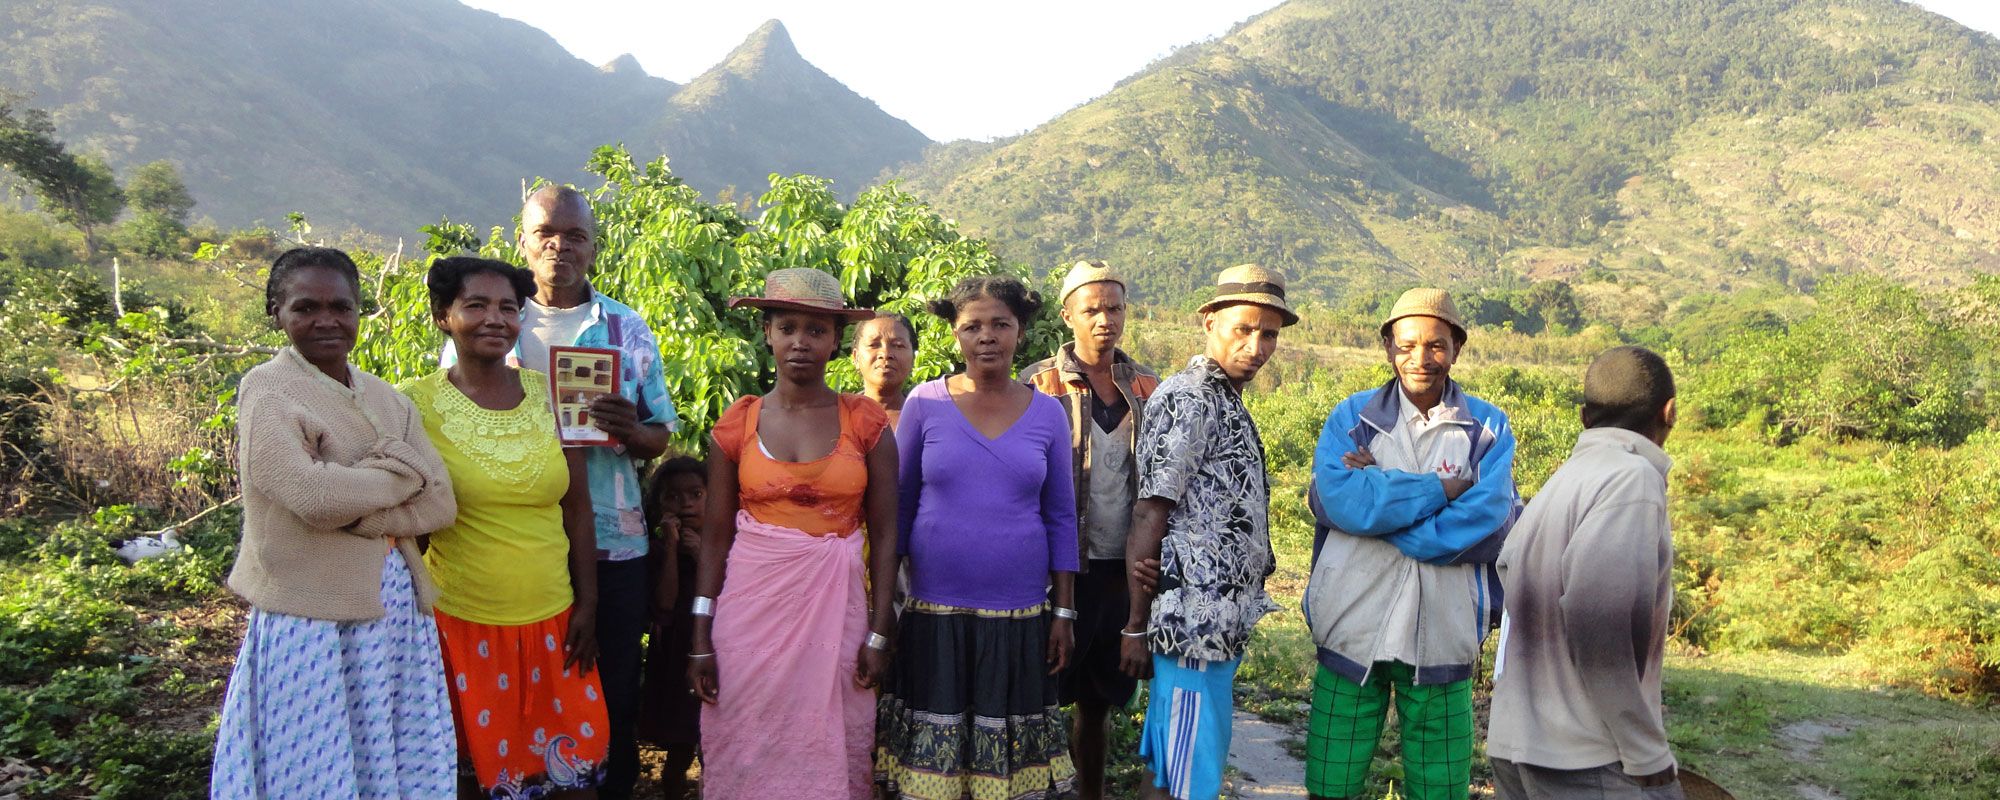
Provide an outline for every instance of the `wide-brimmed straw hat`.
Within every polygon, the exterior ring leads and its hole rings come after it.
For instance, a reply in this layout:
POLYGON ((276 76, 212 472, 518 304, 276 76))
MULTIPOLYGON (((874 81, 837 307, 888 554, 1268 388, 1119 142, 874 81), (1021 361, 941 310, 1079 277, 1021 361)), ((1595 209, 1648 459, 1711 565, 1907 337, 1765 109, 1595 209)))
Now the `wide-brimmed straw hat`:
POLYGON ((1380 334, 1385 337, 1390 335, 1391 328, 1395 322, 1406 317, 1425 316, 1437 318, 1448 324, 1461 341, 1466 338, 1466 327, 1448 293, 1443 289, 1420 287, 1408 290, 1401 295, 1393 306, 1388 317, 1380 326, 1380 334))
POLYGON ((1083 286, 1092 283, 1105 282, 1114 283, 1129 292, 1129 285, 1120 273, 1103 261, 1079 261, 1072 265, 1063 282, 1057 300, 1058 305, 1066 303, 1067 297, 1083 286))
POLYGON ((1279 312, 1284 319, 1283 326, 1289 326, 1299 322, 1299 317, 1285 301, 1286 288, 1283 276, 1279 273, 1254 264, 1243 264, 1225 270, 1217 277, 1216 296, 1198 309, 1203 314, 1230 304, 1246 303, 1264 306, 1279 312))
POLYGON ((732 298, 729 302, 729 308, 745 306, 774 310, 787 310, 830 315, 847 320, 864 320, 874 317, 874 309, 852 308, 847 305, 838 279, 826 272, 811 268, 789 268, 772 271, 766 277, 765 290, 762 296, 732 298))

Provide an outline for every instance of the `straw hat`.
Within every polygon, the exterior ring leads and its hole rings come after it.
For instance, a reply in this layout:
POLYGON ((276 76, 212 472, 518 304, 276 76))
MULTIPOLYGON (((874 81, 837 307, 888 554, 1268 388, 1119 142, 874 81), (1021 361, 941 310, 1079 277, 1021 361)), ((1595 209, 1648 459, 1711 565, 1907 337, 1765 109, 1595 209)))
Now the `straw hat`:
POLYGON ((1218 276, 1215 297, 1200 307, 1199 312, 1205 314, 1226 305, 1238 303, 1247 303, 1265 306, 1279 312, 1284 318, 1283 326, 1289 326, 1299 322, 1299 317, 1285 302, 1285 281, 1280 273, 1252 264, 1245 264, 1226 269, 1218 276))
POLYGON ((1439 319, 1447 323, 1462 342, 1466 337, 1466 328, 1448 293, 1443 289, 1420 287, 1408 290, 1400 296, 1392 308, 1386 321, 1381 325, 1380 334, 1385 337, 1390 335, 1391 326, 1400 319, 1415 316, 1427 316, 1439 319))
POLYGON ((875 313, 872 309, 851 308, 847 306, 838 280, 831 274, 812 268, 789 268, 772 271, 766 277, 765 290, 762 296, 732 298, 728 304, 730 308, 745 306, 774 310, 787 310, 830 315, 847 320, 860 320, 872 318, 875 313))
POLYGON ((1057 301, 1058 306, 1066 302, 1067 297, 1083 286, 1091 283, 1104 282, 1114 283, 1129 292, 1129 286, 1123 276, 1103 261, 1079 261, 1072 265, 1062 284, 1057 301))
POLYGON ((1735 800, 1735 796, 1713 781, 1695 772, 1682 768, 1677 770, 1677 776, 1686 800, 1735 800))

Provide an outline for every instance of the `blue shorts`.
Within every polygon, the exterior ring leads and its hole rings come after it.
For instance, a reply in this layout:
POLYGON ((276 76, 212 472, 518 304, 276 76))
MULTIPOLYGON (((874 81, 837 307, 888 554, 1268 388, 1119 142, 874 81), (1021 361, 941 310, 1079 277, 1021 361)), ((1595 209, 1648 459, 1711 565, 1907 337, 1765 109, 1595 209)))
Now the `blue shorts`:
POLYGON ((1233 717, 1233 681, 1241 660, 1218 662, 1174 658, 1154 653, 1149 705, 1141 734, 1140 753, 1155 776, 1155 786, 1167 790, 1176 800, 1212 800, 1220 795, 1230 745, 1233 717))

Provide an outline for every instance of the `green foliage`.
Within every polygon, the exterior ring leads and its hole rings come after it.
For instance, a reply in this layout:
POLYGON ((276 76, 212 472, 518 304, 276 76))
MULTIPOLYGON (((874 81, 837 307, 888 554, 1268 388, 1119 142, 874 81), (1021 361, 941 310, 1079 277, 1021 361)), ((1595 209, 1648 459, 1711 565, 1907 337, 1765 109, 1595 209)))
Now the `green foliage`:
POLYGON ((1986 422, 1984 411, 1969 395, 1977 375, 1967 368, 1973 363, 1971 346, 1961 333, 1923 307, 1917 292, 1878 279, 1854 277, 1822 286, 1818 310, 1791 327, 1776 331, 1774 323, 1755 324, 1725 340, 1708 381, 1687 394, 1701 424, 1715 428, 1751 424, 1782 440, 1805 433, 1829 437, 1956 443, 1986 422))
POLYGON ((46 110, 21 107, 17 97, 0 95, 0 164, 31 185, 44 209, 63 222, 77 227, 84 235, 87 254, 95 256, 95 227, 115 221, 126 201, 108 165, 94 156, 71 154, 55 135, 53 122, 46 110))
POLYGON ((1570 283, 1549 280, 1536 282, 1522 291, 1497 289, 1467 293, 1455 300, 1468 323, 1480 327, 1506 328, 1524 333, 1535 334, 1545 331, 1572 332, 1583 328, 1584 317, 1570 283))
POLYGON ((132 207, 138 214, 155 216, 166 221, 184 226, 196 202, 171 161, 157 160, 143 165, 136 169, 127 180, 125 191, 132 207))
POLYGON ((21 518, 0 523, 0 614, 0 751, 26 760, 44 771, 22 788, 25 797, 194 798, 205 797, 212 730, 166 730, 145 719, 148 711, 191 691, 205 704, 213 687, 188 687, 184 673, 165 673, 154 652, 193 634, 164 619, 143 622, 138 609, 153 615, 190 602, 212 602, 224 594, 219 582, 233 556, 238 514, 226 510, 183 532, 184 551, 128 567, 110 553, 113 540, 139 531, 147 516, 129 508, 108 508, 88 519, 59 522, 21 518))
POLYGON ((43 215, 0 207, 0 264, 45 269, 71 265, 78 262, 82 244, 78 236, 72 232, 67 232, 54 225, 43 215))
POLYGON ((148 163, 135 170, 128 180, 125 190, 135 214, 125 225, 126 246, 137 252, 155 258, 169 258, 182 254, 181 239, 189 234, 185 223, 195 203, 172 162, 161 160, 148 163))
MULTIPOLYGON (((841 204, 826 180, 809 176, 773 176, 756 220, 746 220, 735 206, 709 203, 658 160, 641 166, 621 147, 598 149, 589 167, 605 183, 591 193, 600 238, 593 287, 639 311, 660 339, 667 387, 684 424, 675 441, 680 448, 698 448, 712 424, 736 397, 766 391, 774 372, 771 354, 761 343, 761 317, 751 309, 727 309, 729 298, 761 293, 763 276, 772 269, 810 266, 838 276, 852 304, 905 313, 915 322, 920 343, 913 382, 942 375, 956 365, 956 346, 945 323, 923 313, 923 301, 945 295, 960 278, 984 274, 1026 274, 1000 261, 983 243, 960 235, 952 224, 894 185, 872 188, 851 205, 841 204)), ((355 362, 393 381, 430 370, 443 339, 432 324, 422 280, 425 261, 387 266, 374 291, 382 310, 366 319, 355 362)), ((479 241, 469 227, 447 221, 426 228, 433 253, 449 253, 479 241)), ((1044 314, 1021 349, 1023 363, 1049 351, 1060 335, 1052 314, 1044 314)), ((520 262, 511 242, 496 228, 479 251, 486 256, 520 262)), ((841 389, 858 390, 858 380, 844 359, 836 359, 830 378, 841 389)))

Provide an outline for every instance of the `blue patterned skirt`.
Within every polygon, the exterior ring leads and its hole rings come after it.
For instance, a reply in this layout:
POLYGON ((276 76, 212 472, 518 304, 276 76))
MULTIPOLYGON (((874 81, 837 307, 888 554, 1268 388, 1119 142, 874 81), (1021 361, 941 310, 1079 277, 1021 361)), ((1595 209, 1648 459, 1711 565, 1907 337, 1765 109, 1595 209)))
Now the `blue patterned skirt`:
POLYGON ((384 561, 381 594, 387 613, 380 619, 363 622, 334 622, 252 610, 243 644, 225 698, 214 757, 210 797, 216 800, 324 797, 393 800, 397 798, 450 798, 456 794, 457 752, 436 627, 432 617, 417 607, 411 574, 400 553, 391 550, 384 561))

